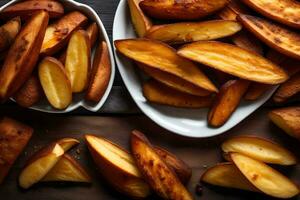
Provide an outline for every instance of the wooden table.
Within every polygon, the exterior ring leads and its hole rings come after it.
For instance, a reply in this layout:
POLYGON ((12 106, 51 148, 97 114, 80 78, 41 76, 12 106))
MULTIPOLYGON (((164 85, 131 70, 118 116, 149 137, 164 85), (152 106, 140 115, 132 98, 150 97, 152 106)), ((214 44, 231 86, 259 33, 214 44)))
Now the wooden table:
MULTIPOLYGON (((91 133, 97 134, 108 138, 126 148, 128 148, 128 144, 130 132, 135 128, 144 132, 154 144, 164 147, 179 156, 191 166, 193 170, 193 175, 191 180, 188 185, 188 189, 194 195, 195 199, 212 200, 248 200, 259 199, 264 200, 273 199, 262 195, 236 190, 223 189, 205 185, 202 196, 197 196, 194 191, 201 175, 206 168, 222 161, 220 150, 220 144, 226 139, 235 135, 247 134, 248 135, 257 135, 271 139, 289 148, 300 158, 299 143, 288 136, 268 120, 267 113, 273 105, 269 103, 265 105, 252 115, 231 130, 219 136, 205 139, 193 139, 181 137, 171 133, 161 128, 141 113, 132 100, 124 86, 118 73, 117 73, 112 91, 106 103, 99 113, 93 113, 80 109, 68 114, 59 115, 55 114, 45 114, 17 107, 14 103, 10 103, 0 106, 0 114, 12 117, 31 125, 35 130, 33 137, 23 153, 13 167, 5 182, 0 187, 0 199, 7 200, 23 199, 28 200, 99 200, 128 199, 110 188, 103 179, 97 172, 83 139, 84 134, 91 133), (47 184, 39 184, 26 191, 20 189, 17 184, 17 178, 24 163, 32 153, 50 142, 63 137, 73 137, 78 139, 82 142, 78 147, 81 153, 77 155, 75 147, 71 152, 78 160, 86 168, 93 178, 93 185, 47 184)), ((78 0, 78 1, 87 3, 95 9, 100 16, 105 26, 110 37, 111 37, 114 13, 117 7, 118 0, 78 0)), ((294 180, 300 182, 300 165, 286 168, 276 168, 282 171, 294 180)), ((6 0, 0 0, 0 6, 8 1, 6 0)), ((156 196, 152 196, 148 199, 158 199, 156 196)), ((293 199, 300 199, 300 196, 293 199)))

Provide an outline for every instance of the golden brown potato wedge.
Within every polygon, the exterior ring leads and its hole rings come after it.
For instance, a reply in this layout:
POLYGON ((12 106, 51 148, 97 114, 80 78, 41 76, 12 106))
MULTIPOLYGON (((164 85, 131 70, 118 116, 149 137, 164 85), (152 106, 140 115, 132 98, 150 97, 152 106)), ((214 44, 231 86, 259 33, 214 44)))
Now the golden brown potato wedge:
POLYGON ((178 54, 184 57, 203 64, 232 75, 245 79, 268 84, 276 84, 284 82, 288 79, 288 75, 281 68, 259 55, 252 52, 233 45, 228 44, 220 42, 212 41, 206 42, 202 41, 200 42, 196 42, 185 46, 178 50, 178 54))
POLYGON ((94 56, 93 65, 91 72, 89 83, 85 98, 86 99, 90 101, 99 102, 103 96, 106 90, 110 80, 111 72, 111 65, 109 51, 106 42, 102 41, 101 42, 97 48, 96 52, 94 56))
POLYGON ((281 198, 290 198, 299 194, 299 190, 298 186, 293 183, 293 182, 283 175, 277 171, 262 162, 246 156, 242 154, 238 153, 231 153, 230 155, 231 159, 235 165, 239 170, 257 189, 266 194, 274 197, 281 198))
POLYGON ((298 1, 294 0, 243 0, 243 2, 256 11, 268 18, 270 18, 285 25, 297 28, 300 28, 300 22, 299 18, 300 14, 300 4, 298 1))
POLYGON ((202 18, 211 14, 212 14, 221 9, 227 4, 227 0, 216 0, 212 1, 200 0, 192 0, 194 1, 184 0, 179 1, 173 0, 144 0, 139 3, 141 8, 148 16, 159 19, 182 20, 190 20, 202 18))
POLYGON ((14 96, 14 99, 18 105, 22 106, 27 108, 32 106, 38 102, 41 98, 43 95, 43 90, 41 86, 40 82, 37 76, 35 75, 31 75, 31 76, 24 84, 16 93, 14 96))
POLYGON ((73 33, 70 39, 67 50, 65 65, 66 73, 71 83, 72 91, 73 93, 77 93, 81 92, 87 88, 88 82, 89 73, 91 66, 91 49, 88 35, 87 35, 86 31, 80 30, 78 30, 73 33))
POLYGON ((272 121, 274 123, 279 127, 284 130, 287 134, 300 140, 300 107, 289 107, 285 108, 282 108, 273 110, 269 113, 269 117, 272 121))
POLYGON ((220 91, 216 96, 214 100, 214 102, 209 112, 208 117, 208 124, 212 126, 217 127, 221 126, 228 120, 239 104, 248 87, 250 82, 246 80, 231 80, 227 82, 221 87, 220 91))
POLYGON ((147 65, 147 66, 155 68, 165 72, 167 72, 185 80, 195 85, 212 92, 217 92, 217 88, 213 84, 201 70, 192 62, 177 55, 175 50, 169 46, 161 42, 153 40, 145 39, 129 39, 125 40, 118 40, 114 42, 116 47, 119 52, 128 57, 136 61, 147 65))
POLYGON ((1 19, 9 19, 13 17, 17 17, 18 16, 25 20, 29 18, 38 11, 43 10, 48 12, 50 18, 58 18, 63 16, 64 12, 64 8, 62 4, 60 2, 51 0, 45 1, 30 0, 26 0, 26 1, 19 2, 14 4, 7 7, 3 10, 1 11, 0 16, 1 19))
POLYGON ((208 40, 212 40, 226 37, 234 34, 241 30, 242 26, 238 22, 234 21, 226 20, 210 20, 212 21, 196 22, 184 22, 169 24, 151 26, 153 27, 146 33, 145 37, 150 39, 157 40, 170 44, 178 44, 197 41, 208 40))
POLYGON ((237 19, 244 25, 244 27, 258 37, 261 40, 269 46, 285 55, 298 59, 300 58, 300 35, 296 32, 281 25, 277 24, 265 19, 248 15, 244 15, 240 14, 237 19))
POLYGON ((131 18, 131 20, 136 32, 139 37, 144 37, 145 33, 150 29, 152 25, 152 21, 145 15, 139 6, 139 3, 142 1, 140 0, 127 0, 128 5, 130 10, 131 18))
POLYGON ((78 145, 80 143, 77 139, 71 138, 62 138, 64 139, 59 139, 56 143, 60 145, 66 153, 69 149, 70 149, 76 145, 78 145))
POLYGON ((1 119, 0 120, 0 139, 1 137, 0 144, 0 184, 1 184, 8 173, 10 169, 29 141, 31 137, 33 132, 32 128, 26 125, 9 118, 5 117, 1 119))
POLYGON ((47 57, 43 59, 39 65, 38 74, 39 72, 39 78, 45 94, 49 102, 54 108, 59 109, 64 109, 71 103, 72 99, 72 92, 70 80, 69 80, 65 70, 63 66, 59 61, 54 58, 50 57, 47 57))
POLYGON ((20 17, 16 17, 10 20, 0 27, 0 52, 8 49, 13 42, 19 32, 21 28, 21 22, 20 17))
POLYGON ((252 158, 266 163, 284 165, 294 165, 298 162, 296 156, 286 149, 278 144, 265 139, 253 136, 239 136, 228 139, 222 145, 222 149, 225 154, 229 154, 233 152, 239 153, 243 154, 252 158))
POLYGON ((151 187, 156 193, 164 199, 168 199, 179 200, 179 199, 186 200, 190 200, 194 198, 192 196, 182 184, 176 175, 155 151, 153 147, 148 140, 141 132, 134 130, 131 135, 131 148, 136 164, 138 168, 141 172, 145 180, 151 187))
POLYGON ((154 80, 149 80, 148 82, 144 83, 143 88, 143 94, 146 99, 151 102, 154 103, 171 106, 177 107, 188 108, 201 108, 208 107, 211 105, 212 101, 212 97, 210 96, 196 96, 181 92, 158 82, 154 80))
POLYGON ((40 52, 44 55, 52 55, 54 54, 63 48, 67 43, 73 32, 84 25, 85 25, 88 20, 88 18, 83 14, 77 11, 73 11, 65 15, 64 16, 48 26, 46 32, 43 42, 43 44, 40 52))
POLYGON ((40 11, 31 18, 22 29, 16 38, 9 50, 0 73, 0 101, 4 101, 8 98, 12 96, 28 79, 32 73, 38 59, 40 50, 45 32, 48 22, 49 17, 46 11, 40 11))
POLYGON ((207 183, 218 186, 230 188, 240 189, 249 191, 253 191, 257 192, 258 190, 244 177, 236 167, 234 164, 228 162, 226 163, 220 163, 206 170, 201 177, 201 181, 207 183))

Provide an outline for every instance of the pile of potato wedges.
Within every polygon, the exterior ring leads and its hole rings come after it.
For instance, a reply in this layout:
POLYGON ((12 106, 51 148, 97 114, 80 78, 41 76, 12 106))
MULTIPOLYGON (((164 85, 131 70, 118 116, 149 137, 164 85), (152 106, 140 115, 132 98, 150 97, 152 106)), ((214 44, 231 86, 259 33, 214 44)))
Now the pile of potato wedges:
POLYGON ((274 102, 283 103, 300 93, 300 68, 299 64, 300 56, 300 35, 297 31, 300 27, 298 12, 300 15, 300 3, 294 0, 215 0, 211 1, 199 0, 190 1, 160 0, 127 0, 131 15, 132 22, 138 38, 123 39, 114 41, 115 46, 119 53, 131 59, 138 68, 149 77, 142 85, 144 97, 150 102, 168 106, 190 108, 201 108, 206 107, 210 108, 207 119, 210 126, 219 127, 225 124, 242 100, 254 101, 260 98, 268 91, 279 85, 273 97, 274 102))
POLYGON ((5 102, 11 97, 20 105, 24 107, 30 107, 38 103, 42 98, 46 98, 52 107, 56 109, 66 109, 72 102, 72 97, 74 93, 85 93, 85 100, 97 103, 101 100, 109 82, 111 73, 111 66, 107 43, 99 38, 99 29, 97 24, 91 21, 81 12, 74 10, 66 12, 62 3, 55 0, 40 1, 36 0, 29 0, 27 1, 19 1, 7 7, 0 12, 0 18, 4 23, 0 28, 0 58, 2 63, 0 74, 0 101, 5 102), (91 54, 96 47, 94 56, 91 54))

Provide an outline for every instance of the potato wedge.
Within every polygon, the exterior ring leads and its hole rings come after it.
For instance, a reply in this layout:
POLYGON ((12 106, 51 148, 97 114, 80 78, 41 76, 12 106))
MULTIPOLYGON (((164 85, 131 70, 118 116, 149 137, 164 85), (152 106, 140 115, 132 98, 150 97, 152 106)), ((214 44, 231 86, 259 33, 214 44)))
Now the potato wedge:
POLYGON ((171 106, 177 107, 188 108, 201 108, 208 107, 211 105, 212 101, 212 97, 210 96, 203 96, 205 97, 191 95, 186 93, 181 92, 174 89, 154 80, 151 80, 143 84, 143 94, 146 99, 151 102, 154 103, 171 106))
POLYGON ((48 26, 46 32, 41 50, 41 54, 46 55, 52 55, 54 54, 63 48, 67 43, 73 32, 87 23, 88 19, 85 15, 77 11, 73 11, 65 15, 64 16, 48 26))
POLYGON ((194 1, 184 0, 179 1, 173 0, 144 0, 139 3, 141 8, 148 16, 159 19, 180 20, 190 20, 202 18, 212 14, 221 9, 227 4, 227 0, 215 0, 209 2, 205 0, 192 0, 194 1))
POLYGON ((144 37, 145 33, 150 29, 152 25, 152 21, 145 15, 139 6, 139 3, 142 1, 140 0, 127 0, 128 5, 130 10, 131 18, 131 20, 136 32, 139 37, 144 37))
POLYGON ((177 200, 181 199, 182 200, 190 200, 194 198, 192 196, 182 184, 176 175, 155 151, 153 147, 148 140, 140 131, 134 130, 131 135, 131 148, 136 164, 138 168, 141 172, 145 180, 151 187, 156 193, 164 199, 177 200))
POLYGON ((269 46, 285 55, 292 57, 296 59, 300 59, 300 35, 296 32, 281 25, 277 24, 265 19, 248 15, 238 15, 238 19, 244 26, 248 30, 258 37, 261 40, 269 46))
POLYGON ((14 42, 10 48, 7 55, 0 73, 0 101, 5 101, 15 93, 28 79, 32 73, 38 59, 40 50, 45 32, 48 22, 49 17, 46 11, 40 11, 31 18, 22 29, 16 38, 14 42))
POLYGON ((1 11, 0 16, 1 19, 9 19, 13 17, 17 17, 18 16, 25 20, 29 18, 38 11, 43 10, 48 12, 50 18, 58 18, 63 16, 64 14, 64 8, 62 4, 60 2, 51 0, 43 1, 31 0, 27 0, 25 1, 19 2, 14 4, 7 7, 3 10, 1 11))
POLYGON ((60 145, 63 149, 66 152, 76 145, 78 145, 80 143, 77 139, 71 138, 63 138, 56 141, 56 143, 60 145))
POLYGON ((86 32, 82 30, 78 30, 73 33, 71 37, 68 45, 66 58, 65 65, 66 72, 69 79, 71 83, 72 91, 73 93, 77 93, 81 92, 86 89, 88 82, 89 73, 91 66, 91 49, 89 40, 88 36, 86 32))
POLYGON ((300 4, 298 1, 292 0, 283 0, 285 1, 279 0, 242 0, 243 2, 256 11, 268 18, 270 18, 285 25, 290 26, 296 28, 300 28, 300 22, 299 18, 300 14, 300 4))
POLYGON ((20 17, 16 17, 10 20, 0 27, 0 51, 2 51, 7 50, 14 41, 21 28, 21 22, 20 17))
POLYGON ((144 39, 128 39, 126 40, 118 40, 114 42, 116 47, 119 52, 128 57, 136 61, 140 62, 149 66, 174 75, 202 88, 212 92, 217 92, 218 90, 202 71, 194 64, 192 62, 177 55, 174 49, 167 45, 161 42, 152 40, 144 39))
POLYGON ((229 154, 233 152, 240 153, 244 155, 248 156, 252 158, 266 163, 284 165, 294 165, 298 162, 296 156, 286 149, 278 144, 265 139, 253 136, 237 136, 227 140, 222 143, 222 149, 225 154, 229 154))
POLYGON ((300 140, 300 107, 286 107, 288 108, 283 108, 272 110, 268 115, 269 117, 272 121, 274 123, 279 127, 284 130, 287 134, 300 140))
POLYGON ((33 132, 32 128, 26 125, 9 118, 5 117, 0 119, 0 139, 1 137, 0 144, 0 184, 3 182, 10 169, 29 141, 31 137, 33 132))
POLYGON ((242 190, 253 191, 257 192, 258 190, 246 179, 234 165, 234 164, 228 162, 226 163, 220 163, 206 170, 201 177, 201 181, 207 183, 218 186, 229 188, 242 189, 242 190))
POLYGON ((103 96, 106 90, 110 80, 111 74, 111 65, 109 51, 106 42, 102 41, 100 42, 96 51, 93 62, 93 66, 91 72, 88 88, 86 94, 85 99, 90 101, 99 102, 103 96))
POLYGON ((233 35, 242 29, 242 27, 239 23, 235 21, 225 20, 210 20, 212 21, 196 22, 184 22, 169 24, 151 26, 153 27, 146 33, 145 37, 150 39, 157 40, 170 44, 178 44, 190 42, 208 40, 212 40, 222 38, 233 35))
POLYGON ((257 189, 266 194, 274 197, 281 198, 290 198, 299 194, 299 188, 293 182, 283 175, 277 171, 260 161, 253 159, 242 154, 236 153, 231 153, 230 156, 232 160, 235 165, 239 170, 257 189))
POLYGON ((239 47, 224 43, 221 42, 211 41, 206 42, 203 41, 190 44, 183 47, 178 50, 178 54, 184 57, 203 64, 232 75, 248 80, 269 84, 276 84, 284 82, 288 79, 288 75, 281 68, 259 55, 247 50, 243 49, 239 47))
POLYGON ((41 62, 38 69, 39 77, 42 86, 45 94, 49 102, 54 108, 59 109, 64 109, 71 103, 72 99, 72 90, 70 81, 63 66, 59 61, 54 58, 50 57, 45 57, 41 62))
POLYGON ((208 123, 210 126, 217 127, 221 126, 228 120, 239 104, 248 87, 250 83, 249 81, 240 79, 242 80, 231 80, 227 82, 221 87, 220 91, 216 96, 214 100, 214 102, 208 114, 208 123))
POLYGON ((207 96, 211 94, 212 93, 208 91, 196 86, 195 85, 188 82, 169 73, 156 69, 152 67, 148 67, 147 65, 140 63, 136 62, 137 66, 143 71, 151 77, 160 82, 178 91, 197 96, 207 96))
POLYGON ((14 99, 18 105, 19 105, 26 108, 30 107, 37 103, 41 98, 43 95, 43 91, 39 80, 37 76, 35 75, 31 75, 31 76, 24 84, 21 88, 22 89, 18 90, 14 96, 14 99))

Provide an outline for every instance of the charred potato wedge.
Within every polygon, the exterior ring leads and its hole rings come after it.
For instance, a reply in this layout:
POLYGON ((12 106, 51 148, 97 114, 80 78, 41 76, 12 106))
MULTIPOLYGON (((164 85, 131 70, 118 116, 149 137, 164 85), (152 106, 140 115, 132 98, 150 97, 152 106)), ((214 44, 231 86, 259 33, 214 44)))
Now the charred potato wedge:
POLYGON ((13 42, 19 32, 21 28, 21 21, 19 17, 16 17, 10 20, 0 27, 0 52, 8 49, 13 42))

